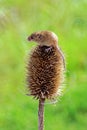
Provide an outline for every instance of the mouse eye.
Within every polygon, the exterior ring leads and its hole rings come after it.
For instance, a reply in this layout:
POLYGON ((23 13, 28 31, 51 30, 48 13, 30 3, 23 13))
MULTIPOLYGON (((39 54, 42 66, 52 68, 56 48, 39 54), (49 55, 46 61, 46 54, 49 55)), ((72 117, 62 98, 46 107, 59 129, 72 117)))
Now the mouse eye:
POLYGON ((31 36, 31 39, 33 39, 33 36, 31 36))
POLYGON ((39 39, 43 37, 41 36, 43 35, 39 34, 37 36, 39 39))

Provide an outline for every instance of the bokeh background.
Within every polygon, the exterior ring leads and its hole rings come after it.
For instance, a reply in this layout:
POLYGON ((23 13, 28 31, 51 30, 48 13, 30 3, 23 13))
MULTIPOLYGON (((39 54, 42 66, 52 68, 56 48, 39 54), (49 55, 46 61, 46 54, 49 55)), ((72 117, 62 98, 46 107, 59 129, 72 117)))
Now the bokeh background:
POLYGON ((37 116, 38 106, 38 102, 31 98, 33 97, 26 96, 25 87, 26 89, 25 80, 25 68, 26 58, 27 54, 36 43, 28 43, 27 38, 28 35, 35 31, 42 30, 49 30, 55 32, 59 37, 59 44, 65 54, 67 65, 66 78, 65 83, 65 87, 62 98, 61 96, 58 101, 54 106, 53 104, 45 105, 45 130, 86 130, 87 128, 87 0, 42 0, 44 1, 38 0, 0 0, 0 130, 37 130, 38 124, 37 116))

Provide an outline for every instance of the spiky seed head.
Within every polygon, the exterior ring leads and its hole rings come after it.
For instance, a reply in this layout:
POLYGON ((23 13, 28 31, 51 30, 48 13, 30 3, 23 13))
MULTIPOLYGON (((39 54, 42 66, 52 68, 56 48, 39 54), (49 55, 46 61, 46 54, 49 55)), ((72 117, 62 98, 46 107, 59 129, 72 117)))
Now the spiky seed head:
POLYGON ((32 53, 31 52, 30 58, 28 62, 27 69, 27 82, 30 93, 32 95, 36 98, 51 99, 57 96, 57 93, 63 80, 63 72, 64 68, 63 59, 64 61, 62 54, 58 48, 57 46, 58 40, 57 36, 53 32, 47 31, 39 31, 41 32, 36 32, 30 35, 28 38, 29 41, 34 41, 38 43, 37 47, 36 47, 32 53))

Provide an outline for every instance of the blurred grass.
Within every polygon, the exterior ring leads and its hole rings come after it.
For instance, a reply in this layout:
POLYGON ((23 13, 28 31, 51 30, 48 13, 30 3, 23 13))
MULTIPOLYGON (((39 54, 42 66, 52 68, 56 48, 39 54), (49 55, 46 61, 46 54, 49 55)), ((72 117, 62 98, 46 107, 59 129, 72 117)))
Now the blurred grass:
POLYGON ((55 105, 45 105, 45 130, 59 130, 57 129, 65 130, 87 130, 87 105, 86 101, 87 97, 87 43, 87 1, 85 0, 81 1, 81 0, 72 1, 68 0, 46 0, 42 1, 38 0, 36 1, 24 0, 26 1, 20 0, 16 1, 8 0, 9 1, 4 0, 0 0, 0 88, 1 86, 0 93, 0 130, 24 130, 22 129, 29 130, 37 130, 37 117, 38 101, 33 100, 32 98, 25 95, 25 63, 26 57, 27 52, 36 44, 29 44, 27 41, 27 36, 33 32, 39 30, 50 30, 55 32, 59 37, 59 44, 66 55, 67 65, 66 80, 65 84, 66 88, 64 92, 63 97, 60 98, 59 102, 55 105))

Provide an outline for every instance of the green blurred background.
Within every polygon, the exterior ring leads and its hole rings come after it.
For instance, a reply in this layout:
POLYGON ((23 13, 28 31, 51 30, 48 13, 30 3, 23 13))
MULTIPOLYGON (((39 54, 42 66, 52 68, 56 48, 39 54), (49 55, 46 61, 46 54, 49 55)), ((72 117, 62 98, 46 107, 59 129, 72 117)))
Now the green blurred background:
POLYGON ((28 43, 27 39, 28 35, 35 31, 42 30, 49 30, 55 32, 59 37, 59 44, 65 54, 67 65, 66 78, 65 85, 65 89, 62 97, 60 97, 56 105, 50 104, 52 105, 45 105, 45 130, 86 130, 87 128, 87 69, 87 0, 42 0, 44 1, 38 0, 0 0, 0 103, 0 130, 37 130, 38 125, 37 114, 38 106, 38 102, 31 98, 33 97, 26 96, 25 87, 26 89, 25 80, 25 68, 26 58, 27 54, 34 45, 35 47, 35 43, 28 43))

